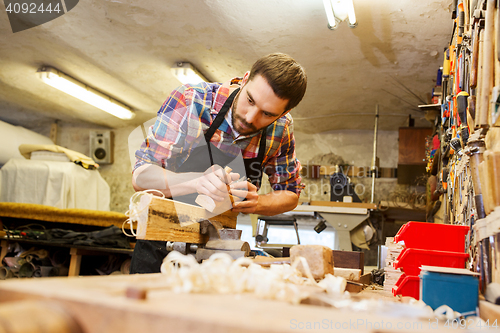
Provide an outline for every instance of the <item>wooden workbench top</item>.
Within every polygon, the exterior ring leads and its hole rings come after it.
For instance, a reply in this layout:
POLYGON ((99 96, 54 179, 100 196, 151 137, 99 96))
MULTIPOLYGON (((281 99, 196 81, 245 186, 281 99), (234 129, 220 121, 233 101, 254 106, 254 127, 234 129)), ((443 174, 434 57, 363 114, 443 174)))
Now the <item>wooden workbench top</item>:
POLYGON ((63 209, 44 205, 23 203, 0 202, 0 217, 6 217, 31 220, 78 224, 107 227, 113 225, 121 228, 123 223, 127 218, 127 216, 120 213, 109 211, 102 211, 83 209, 78 209, 74 208, 68 209, 63 209))
POLYGON ((162 284, 164 277, 160 274, 142 275, 100 276, 68 278, 53 278, 0 281, 0 303, 25 299, 56 301, 80 324, 84 332, 121 332, 165 332, 169 331, 190 332, 295 332, 310 327, 320 331, 339 330, 349 332, 373 332, 377 325, 382 328, 415 327, 410 329, 404 329, 405 332, 435 332, 435 329, 430 329, 428 320, 409 319, 385 317, 381 308, 379 313, 357 313, 352 311, 309 305, 293 305, 279 301, 258 299, 250 295, 192 294, 177 294, 159 288, 149 292, 147 301, 125 298, 126 287, 162 284))

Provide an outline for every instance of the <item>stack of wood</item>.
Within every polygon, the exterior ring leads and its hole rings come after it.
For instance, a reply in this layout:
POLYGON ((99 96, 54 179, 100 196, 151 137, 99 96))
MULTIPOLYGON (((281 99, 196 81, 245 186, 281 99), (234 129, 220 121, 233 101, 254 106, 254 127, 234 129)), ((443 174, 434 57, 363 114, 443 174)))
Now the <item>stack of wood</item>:
POLYGON ((404 248, 402 245, 394 243, 393 237, 387 237, 385 246, 387 247, 387 256, 385 259, 385 267, 384 269, 385 273, 384 286, 384 290, 391 292, 394 285, 402 274, 402 270, 393 268, 393 263, 398 257, 401 252, 404 248))

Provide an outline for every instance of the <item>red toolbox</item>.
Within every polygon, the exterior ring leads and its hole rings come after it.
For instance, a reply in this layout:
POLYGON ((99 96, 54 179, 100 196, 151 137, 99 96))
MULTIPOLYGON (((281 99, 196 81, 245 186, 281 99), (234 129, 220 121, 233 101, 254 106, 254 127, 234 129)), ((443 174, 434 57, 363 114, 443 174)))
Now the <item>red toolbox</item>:
POLYGON ((399 295, 405 296, 409 296, 419 300, 420 294, 420 280, 419 276, 417 276, 402 274, 395 285, 393 286, 392 291, 394 296, 399 295))
POLYGON ((452 225, 410 221, 402 226, 394 238, 394 242, 397 243, 403 241, 406 248, 413 248, 431 250, 459 252, 465 252, 465 237, 468 233, 470 228, 467 226, 452 225))
POLYGON ((395 262, 394 260, 393 266, 395 269, 399 268, 407 275, 411 275, 418 276, 420 273, 420 268, 422 265, 433 266, 459 268, 465 268, 466 262, 470 254, 458 252, 440 251, 429 250, 413 248, 405 248, 399 255, 395 262))

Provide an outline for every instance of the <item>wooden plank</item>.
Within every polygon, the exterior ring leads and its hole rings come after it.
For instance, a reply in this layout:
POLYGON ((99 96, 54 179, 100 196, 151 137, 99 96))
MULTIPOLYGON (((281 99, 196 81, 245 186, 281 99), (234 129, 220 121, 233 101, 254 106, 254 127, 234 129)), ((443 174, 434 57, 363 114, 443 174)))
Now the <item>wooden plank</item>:
POLYGON ((80 272, 81 261, 82 255, 78 254, 78 250, 74 248, 70 248, 70 254, 71 256, 69 269, 68 276, 78 276, 80 272))
POLYGON ((54 207, 36 204, 1 202, 0 203, 0 217, 4 217, 36 220, 40 221, 66 223, 87 225, 107 227, 113 225, 121 228, 123 223, 127 218, 127 216, 120 213, 108 211, 101 211, 82 209, 62 209, 54 207))
MULTIPOLYGON (((228 211, 216 216, 200 207, 171 200, 157 197, 153 197, 148 206, 148 215, 146 223, 139 223, 137 229, 137 239, 168 241, 173 241, 191 243, 204 243, 208 240, 207 236, 200 233, 200 221, 207 220, 218 222, 224 227, 231 228, 236 228, 237 217, 238 213, 228 211), (189 222, 192 224, 182 226, 180 222, 189 222)), ((144 195, 145 200, 149 200, 144 195)))
POLYGON ((312 201, 311 200, 310 205, 317 206, 339 207, 345 207, 360 208, 373 209, 377 209, 377 205, 376 204, 368 203, 352 203, 342 202, 322 201, 312 201))
POLYGON ((333 250, 334 263, 334 267, 344 268, 357 269, 361 269, 361 275, 365 274, 364 273, 364 253, 356 251, 347 251, 333 250))

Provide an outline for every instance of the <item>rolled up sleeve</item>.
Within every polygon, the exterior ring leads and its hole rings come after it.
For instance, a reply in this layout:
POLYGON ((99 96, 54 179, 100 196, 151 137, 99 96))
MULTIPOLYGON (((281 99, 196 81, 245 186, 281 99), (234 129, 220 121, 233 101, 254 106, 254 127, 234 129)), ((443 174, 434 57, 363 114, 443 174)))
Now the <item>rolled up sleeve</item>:
POLYGON ((269 181, 273 190, 287 190, 295 193, 299 196, 304 186, 301 182, 300 171, 301 165, 299 161, 296 157, 292 123, 291 122, 286 126, 284 127, 279 148, 277 150, 277 154, 269 159, 265 164, 264 172, 269 176, 269 181))

